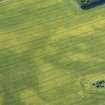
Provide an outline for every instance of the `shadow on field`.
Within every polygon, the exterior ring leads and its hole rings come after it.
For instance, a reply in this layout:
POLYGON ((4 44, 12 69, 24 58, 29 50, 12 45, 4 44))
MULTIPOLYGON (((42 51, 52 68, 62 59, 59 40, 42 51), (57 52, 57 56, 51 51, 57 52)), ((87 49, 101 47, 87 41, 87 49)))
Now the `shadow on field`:
POLYGON ((97 6, 104 5, 105 4, 105 0, 93 0, 95 1, 90 0, 90 3, 85 4, 81 4, 80 7, 83 9, 88 9, 93 8, 97 6))

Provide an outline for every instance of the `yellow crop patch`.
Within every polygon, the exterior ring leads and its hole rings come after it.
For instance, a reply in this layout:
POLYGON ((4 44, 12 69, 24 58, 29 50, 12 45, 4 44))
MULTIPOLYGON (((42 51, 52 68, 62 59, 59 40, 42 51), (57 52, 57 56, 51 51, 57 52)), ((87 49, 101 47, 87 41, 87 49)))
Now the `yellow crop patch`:
POLYGON ((11 50, 16 53, 21 53, 27 50, 29 48, 25 45, 27 44, 24 44, 24 40, 23 43, 21 39, 19 40, 17 36, 18 35, 12 32, 5 32, 1 31, 0 34, 0 49, 5 49, 6 48, 11 50))
POLYGON ((75 27, 71 30, 71 35, 73 36, 78 35, 83 36, 87 36, 89 32, 90 33, 94 33, 94 30, 91 25, 85 24, 81 24, 83 25, 79 25, 75 27))
POLYGON ((34 89, 26 89, 24 90, 19 93, 19 98, 20 96, 21 101, 25 103, 25 105, 50 105, 48 104, 42 99, 41 98, 37 93, 34 93, 36 92, 32 90, 34 89))
POLYGON ((82 53, 83 52, 79 53, 74 53, 70 52, 72 53, 68 52, 70 53, 65 53, 64 56, 66 58, 63 58, 67 61, 74 61, 87 62, 92 62, 96 61, 99 62, 103 62, 104 60, 104 59, 96 57, 95 58, 92 54, 82 53))
POLYGON ((95 32, 94 29, 91 24, 87 24, 86 23, 79 25, 66 28, 62 27, 60 27, 56 30, 55 34, 52 38, 52 41, 56 41, 64 39, 65 37, 78 36, 86 36, 90 34, 93 34, 95 32))
POLYGON ((93 25, 97 28, 103 28, 105 25, 105 18, 101 16, 96 16, 98 17, 94 17, 93 22, 94 22, 93 25))
POLYGON ((69 33, 69 29, 65 28, 62 26, 58 28, 57 29, 55 32, 54 36, 52 36, 52 41, 55 41, 62 40, 65 36, 69 36, 70 32, 69 33))

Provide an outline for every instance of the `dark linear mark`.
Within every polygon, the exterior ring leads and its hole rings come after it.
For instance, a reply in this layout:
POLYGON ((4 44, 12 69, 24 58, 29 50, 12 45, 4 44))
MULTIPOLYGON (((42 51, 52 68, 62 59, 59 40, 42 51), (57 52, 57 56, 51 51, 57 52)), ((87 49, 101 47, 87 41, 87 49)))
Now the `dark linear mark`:
POLYGON ((84 9, 88 9, 93 8, 97 6, 105 4, 105 0, 78 0, 78 2, 80 6, 80 8, 84 9))

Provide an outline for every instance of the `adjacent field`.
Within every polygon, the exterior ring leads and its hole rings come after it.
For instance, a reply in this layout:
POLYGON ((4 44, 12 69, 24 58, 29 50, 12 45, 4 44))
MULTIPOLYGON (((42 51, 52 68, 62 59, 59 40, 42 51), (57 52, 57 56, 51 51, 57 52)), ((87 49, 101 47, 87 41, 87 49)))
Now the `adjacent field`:
POLYGON ((91 81, 99 79, 104 79, 105 69, 105 17, 105 5, 93 9, 87 10, 81 10, 74 0, 9 0, 0 4, 0 105, 105 105, 105 89, 99 90, 92 88, 91 90, 91 81))

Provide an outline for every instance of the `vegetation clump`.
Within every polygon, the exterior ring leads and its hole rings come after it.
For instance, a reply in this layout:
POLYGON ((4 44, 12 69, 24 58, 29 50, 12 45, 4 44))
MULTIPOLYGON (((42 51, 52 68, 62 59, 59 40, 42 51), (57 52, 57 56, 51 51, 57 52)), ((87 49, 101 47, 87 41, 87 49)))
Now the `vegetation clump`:
POLYGON ((101 5, 105 3, 105 0, 79 0, 80 7, 83 9, 87 9, 95 7, 99 5, 101 5))
POLYGON ((98 80, 94 82, 91 84, 97 88, 104 88, 105 86, 105 80, 98 80))

